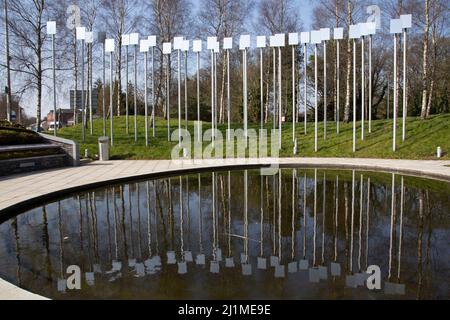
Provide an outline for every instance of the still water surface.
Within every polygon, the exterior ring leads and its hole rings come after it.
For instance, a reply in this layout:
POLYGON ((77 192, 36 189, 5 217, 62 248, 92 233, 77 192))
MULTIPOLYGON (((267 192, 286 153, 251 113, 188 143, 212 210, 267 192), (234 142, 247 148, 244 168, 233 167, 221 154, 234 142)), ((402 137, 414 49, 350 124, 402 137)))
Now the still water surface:
POLYGON ((33 292, 55 299, 364 299, 450 299, 450 183, 389 174, 347 171, 299 169, 282 169, 276 176, 261 176, 259 170, 202 173, 112 186, 78 194, 30 210, 0 225, 0 277, 33 292), (381 267, 381 290, 369 290, 365 284, 365 272, 371 264, 381 267), (67 290, 67 268, 74 264, 81 268, 81 290, 67 290))

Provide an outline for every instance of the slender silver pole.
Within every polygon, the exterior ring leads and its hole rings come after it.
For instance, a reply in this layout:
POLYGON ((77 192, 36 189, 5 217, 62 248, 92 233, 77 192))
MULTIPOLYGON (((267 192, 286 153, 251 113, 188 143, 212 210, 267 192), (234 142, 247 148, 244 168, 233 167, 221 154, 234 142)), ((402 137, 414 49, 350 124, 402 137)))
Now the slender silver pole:
POLYGON ((181 142, 182 135, 181 134, 181 123, 182 119, 181 110, 181 50, 177 50, 178 52, 177 51, 178 56, 177 57, 177 65, 178 71, 177 75, 178 89, 178 122, 179 138, 179 142, 181 142))
POLYGON ((148 68, 148 52, 144 52, 144 78, 145 76, 144 85, 144 94, 145 114, 145 136, 146 146, 150 145, 149 144, 149 135, 148 128, 149 130, 148 119, 148 88, 147 90, 148 84, 147 74, 148 68))
POLYGON ((218 84, 217 77, 217 59, 218 53, 214 53, 214 106, 215 104, 214 113, 214 126, 216 131, 217 131, 218 125, 218 107, 217 109, 218 103, 218 95, 217 82, 218 84))
POLYGON ((228 131, 227 140, 230 141, 231 139, 231 89, 230 78, 231 80, 230 73, 230 50, 227 50, 227 102, 228 122, 228 131))
POLYGON ((276 129, 277 125, 277 107, 278 107, 277 103, 277 99, 276 78, 277 71, 276 70, 276 50, 277 49, 273 48, 273 126, 274 130, 276 129))
POLYGON ((138 51, 137 46, 136 44, 134 47, 134 123, 135 139, 135 143, 137 143, 138 139, 138 123, 137 118, 138 114, 137 105, 137 49, 138 51))
POLYGON ((293 133, 293 142, 295 142, 296 138, 296 95, 295 97, 296 89, 295 91, 296 87, 295 74, 296 76, 295 69, 295 46, 292 46, 292 113, 293 133))
POLYGON ((361 140, 364 141, 365 135, 364 137, 365 131, 364 133, 365 127, 365 38, 363 35, 361 43, 361 140))
POLYGON ((88 81, 89 85, 89 96, 88 94, 89 100, 89 120, 90 134, 92 137, 93 133, 93 109, 92 102, 93 82, 93 57, 92 53, 93 49, 93 45, 91 42, 88 46, 89 67, 88 81))
POLYGON ((184 91, 185 115, 185 122, 186 130, 188 130, 188 100, 187 81, 188 81, 187 68, 188 53, 186 50, 184 58, 184 91))
POLYGON ((211 116, 212 136, 212 144, 214 145, 215 136, 215 132, 214 123, 215 125, 214 116, 214 100, 215 102, 214 95, 214 50, 211 50, 211 116))
POLYGON ((369 121, 369 134, 372 133, 372 85, 372 54, 373 36, 371 35, 369 35, 369 115, 368 113, 369 121))
POLYGON ((57 134, 57 129, 58 131, 57 124, 56 111, 57 107, 56 96, 56 68, 55 49, 55 34, 52 34, 52 59, 53 79, 53 97, 54 125, 54 135, 56 138, 57 134))
POLYGON ((114 144, 114 133, 113 120, 114 116, 113 107, 113 86, 114 88, 113 79, 113 54, 114 53, 110 52, 110 128, 111 142, 111 146, 115 145, 114 144))
POLYGON ((169 143, 171 139, 170 134, 170 73, 170 68, 169 63, 170 59, 168 54, 167 56, 166 65, 166 105, 167 121, 168 139, 169 143))
POLYGON ((156 135, 155 120, 156 113, 155 115, 155 91, 154 72, 154 47, 152 47, 151 66, 152 80, 151 80, 152 100, 152 121, 153 133, 153 137, 157 136, 156 135))
POLYGON ((261 118, 260 120, 261 122, 260 125, 262 131, 264 127, 264 92, 263 65, 263 50, 264 49, 260 48, 260 96, 261 108, 260 113, 261 118))
MULTIPOLYGON (((81 47, 82 53, 82 98, 81 96, 82 104, 82 138, 84 143, 86 139, 86 135, 85 131, 86 127, 85 118, 85 111, 86 113, 85 106, 85 95, 84 97, 85 91, 85 78, 84 74, 85 62, 84 54, 85 48, 85 44, 84 40, 81 40, 82 44, 82 49, 81 47)), ((56 119, 56 114, 55 117, 56 119)))
POLYGON ((125 57, 126 63, 126 76, 125 97, 126 117, 126 135, 129 135, 129 59, 129 49, 127 44, 126 49, 125 57))
POLYGON ((339 40, 336 41, 337 51, 337 56, 336 60, 337 68, 336 77, 337 81, 336 86, 336 106, 337 110, 336 113, 336 122, 337 134, 340 134, 340 44, 339 40))
POLYGON ((247 145, 248 133, 248 109, 247 111, 248 105, 248 101, 247 82, 247 49, 243 49, 244 75, 244 79, 243 83, 244 89, 243 87, 244 93, 244 128, 246 143, 247 145))
POLYGON ((279 145, 281 148, 282 144, 282 64, 281 66, 282 60, 281 51, 281 47, 279 47, 278 50, 278 71, 279 91, 279 118, 279 145))
POLYGON ((304 131, 305 137, 307 134, 307 45, 305 42, 304 47, 304 131))
POLYGON ((397 115, 398 104, 397 85, 397 80, 398 82, 397 75, 397 33, 394 37, 394 71, 393 69, 394 75, 394 94, 393 115, 393 152, 396 152, 396 143, 397 115))
MULTIPOLYGON (((201 121, 200 108, 200 54, 201 53, 197 52, 197 118, 199 123, 201 121)), ((202 139, 201 138, 200 126, 198 124, 198 141, 199 143, 202 139)))
POLYGON ((356 61, 356 41, 357 40, 353 39, 353 153, 357 152, 356 151, 356 118, 357 120, 356 111, 356 61))
POLYGON ((318 72, 317 53, 318 49, 316 43, 314 47, 315 53, 315 101, 315 152, 318 152, 318 72))
POLYGON ((402 137, 403 143, 406 139, 406 129, 407 107, 407 76, 406 72, 407 54, 407 29, 404 29, 403 34, 404 41, 403 56, 403 108, 402 129, 402 137))
POLYGON ((107 136, 106 127, 106 96, 105 98, 106 90, 106 60, 105 43, 103 43, 102 54, 103 65, 102 76, 103 81, 102 90, 102 101, 103 121, 103 136, 107 136))
POLYGON ((327 43, 328 42, 324 41, 324 140, 328 139, 327 138, 327 43))

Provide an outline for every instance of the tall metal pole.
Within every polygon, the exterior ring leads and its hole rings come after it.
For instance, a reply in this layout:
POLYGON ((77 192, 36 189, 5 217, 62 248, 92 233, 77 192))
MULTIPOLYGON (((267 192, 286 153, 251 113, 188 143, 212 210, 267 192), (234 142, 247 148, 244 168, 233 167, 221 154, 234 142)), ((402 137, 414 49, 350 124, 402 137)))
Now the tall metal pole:
POLYGON ((277 106, 278 108, 277 101, 277 97, 276 74, 277 74, 276 70, 276 50, 277 49, 273 48, 273 126, 274 130, 276 129, 277 125, 277 106))
POLYGON ((407 77, 406 73, 407 53, 407 29, 404 29, 403 32, 404 43, 403 52, 403 108, 402 129, 402 141, 404 142, 406 139, 406 129, 407 107, 407 77))
POLYGON ((260 97, 261 95, 260 102, 261 104, 260 109, 261 107, 260 114, 260 118, 261 116, 260 122, 261 120, 260 127, 262 131, 264 127, 264 92, 263 65, 263 48, 260 48, 260 97))
POLYGON ((166 64, 166 106, 167 120, 168 140, 169 141, 171 140, 170 133, 170 73, 169 75, 170 69, 169 63, 170 59, 170 55, 167 55, 166 64))
POLYGON ((156 113, 155 112, 155 91, 154 72, 154 59, 155 49, 152 45, 151 67, 151 71, 152 77, 151 83, 152 97, 152 119, 153 137, 157 136, 156 135, 155 120, 156 113))
POLYGON ((85 77, 84 73, 85 63, 84 53, 85 49, 85 41, 81 39, 82 44, 81 48, 82 52, 82 98, 81 96, 82 104, 82 138, 84 143, 86 139, 86 134, 85 132, 86 126, 85 111, 86 113, 85 106, 85 95, 84 97, 85 91, 85 77))
POLYGON ((357 120, 356 111, 357 111, 356 104, 356 41, 357 40, 353 39, 353 153, 357 152, 356 151, 356 118, 357 120))
POLYGON ((372 54, 373 36, 369 34, 369 107, 369 112, 368 116, 369 118, 369 134, 372 133, 372 85, 372 54))
POLYGON ((125 94, 125 98, 126 116, 126 134, 128 137, 129 133, 129 47, 127 44, 126 49, 125 59, 126 61, 126 77, 125 94))
POLYGON ((307 134, 307 45, 305 42, 304 47, 304 131, 305 137, 307 134))
POLYGON ((187 72, 188 74, 187 65, 188 55, 188 51, 185 51, 184 62, 184 94, 185 112, 185 126, 187 131, 188 129, 188 96, 187 85, 188 77, 187 72))
MULTIPOLYGON (((197 52, 197 119, 199 123, 201 121, 200 106, 200 52, 197 52)), ((198 124, 198 142, 201 142, 202 138, 201 137, 200 127, 198 124)))
POLYGON ((230 79, 230 51, 228 48, 227 53, 227 103, 228 123, 228 131, 227 140, 230 141, 231 139, 231 98, 230 79))
POLYGON ((296 116, 297 118, 296 109, 296 89, 296 83, 295 74, 296 76, 295 69, 295 46, 292 46, 292 112, 293 132, 293 142, 295 142, 296 138, 296 116))
POLYGON ((365 131, 364 133, 365 127, 365 36, 362 36, 361 45, 361 140, 364 141, 365 135, 364 137, 365 131))
POLYGON ((327 41, 324 41, 324 140, 328 139, 327 138, 327 41))
POLYGON ((279 145, 281 148, 282 144, 282 95, 282 64, 281 66, 282 60, 282 56, 281 47, 279 47, 278 50, 278 71, 279 91, 279 145))
POLYGON ((137 125, 138 127, 137 114, 137 67, 137 45, 134 45, 134 127, 135 143, 137 143, 138 139, 138 130, 137 125))
POLYGON ((394 75, 394 94, 393 115, 393 152, 397 151, 396 150, 396 143, 397 117, 398 103, 397 80, 398 82, 397 75, 397 38, 398 38, 397 34, 395 34, 394 39, 394 71, 393 69, 394 75))
POLYGON ((54 121, 54 135, 56 138, 57 134, 57 130, 56 113, 57 106, 56 99, 56 68, 55 49, 55 34, 52 34, 52 59, 53 79, 53 101, 54 121))
POLYGON ((212 144, 214 145, 215 136, 215 132, 214 123, 215 125, 214 116, 214 101, 215 103, 214 94, 214 50, 211 50, 211 116, 212 136, 212 144))
POLYGON ((243 51, 243 58, 244 66, 243 64, 244 72, 243 88, 244 96, 244 103, 243 101, 244 107, 244 132, 246 141, 246 145, 247 145, 248 137, 248 109, 247 111, 248 106, 248 102, 247 81, 247 51, 246 47, 243 51))
POLYGON ((181 85, 181 51, 179 48, 177 51, 177 66, 178 70, 177 74, 178 94, 178 120, 179 138, 179 142, 181 142, 182 135, 181 132, 181 85))
POLYGON ((217 76, 217 59, 218 53, 215 52, 214 55, 214 106, 215 104, 214 113, 214 127, 217 132, 218 124, 218 107, 217 109, 218 103, 218 94, 217 83, 218 85, 217 76))
POLYGON ((89 124, 90 134, 92 137, 93 133, 93 109, 92 102, 93 82, 93 57, 92 52, 93 48, 93 44, 92 42, 88 44, 89 70, 88 76, 89 88, 89 96, 88 94, 89 100, 89 124))
POLYGON ((114 53, 110 52, 110 124, 111 146, 114 146, 114 133, 113 120, 114 116, 113 105, 113 86, 114 88, 113 79, 113 54, 114 53))
MULTIPOLYGON (((6 111, 7 121, 11 121, 11 102, 12 98, 11 89, 11 81, 10 64, 10 60, 9 51, 10 53, 9 44, 9 31, 8 8, 8 1, 4 0, 4 7, 5 29, 5 59, 7 75, 6 101, 6 111)), ((56 118, 56 113, 55 116, 56 118)))
MULTIPOLYGON (((106 136, 106 96, 105 98, 106 90, 106 56, 105 47, 105 43, 103 40, 102 55, 102 60, 103 64, 102 77, 103 82, 102 89, 102 102, 103 120, 103 136, 106 136)), ((110 90, 112 89, 111 87, 110 90)))
POLYGON ((336 83, 336 110, 337 108, 336 115, 336 122, 337 134, 340 134, 340 43, 338 39, 336 42, 336 50, 337 54, 336 61, 337 66, 335 67, 337 68, 336 77, 337 82, 336 83))
POLYGON ((144 94, 145 114, 145 134, 146 146, 150 145, 149 144, 149 135, 148 128, 149 130, 148 119, 148 88, 147 90, 148 84, 147 74, 148 66, 148 51, 144 52, 144 60, 145 58, 144 65, 144 75, 145 79, 144 84, 145 88, 144 89, 144 94))
POLYGON ((317 44, 314 45, 315 57, 315 106, 315 152, 318 152, 318 70, 318 66, 317 59, 318 53, 317 55, 318 48, 317 44))

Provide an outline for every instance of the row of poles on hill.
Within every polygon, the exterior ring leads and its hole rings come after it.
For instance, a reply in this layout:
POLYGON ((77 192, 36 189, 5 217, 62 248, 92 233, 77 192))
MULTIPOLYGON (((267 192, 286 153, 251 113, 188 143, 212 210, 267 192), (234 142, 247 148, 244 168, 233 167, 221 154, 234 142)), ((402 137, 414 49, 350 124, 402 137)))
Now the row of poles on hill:
MULTIPOLYGON (((323 45, 324 113, 323 117, 324 139, 327 140, 327 44, 331 39, 331 28, 324 28, 308 32, 277 34, 269 37, 263 36, 256 37, 256 46, 260 54, 261 128, 264 129, 264 92, 263 53, 268 46, 273 52, 273 129, 278 130, 280 147, 282 143, 282 125, 285 120, 283 116, 282 91, 282 48, 286 46, 286 38, 292 49, 292 118, 294 153, 296 155, 298 146, 296 125, 300 111, 296 96, 296 48, 303 44, 304 56, 304 134, 307 135, 307 106, 308 102, 307 79, 307 67, 308 43, 314 46, 314 151, 319 152, 318 133, 318 55, 319 45, 323 45)), ((137 98, 137 62, 138 48, 144 57, 145 144, 149 146, 150 121, 152 128, 152 136, 156 137, 155 120, 155 103, 154 60, 157 43, 156 36, 140 39, 138 33, 122 35, 122 45, 126 47, 126 130, 129 134, 128 81, 129 74, 128 47, 134 47, 134 140, 138 143, 137 98), (148 86, 148 56, 151 52, 151 119, 149 119, 148 86)), ((357 76, 356 72, 357 58, 357 40, 361 38, 361 140, 365 140, 365 114, 366 52, 365 45, 368 38, 368 66, 369 70, 368 89, 368 132, 372 133, 372 53, 373 37, 376 33, 377 22, 367 22, 349 26, 348 37, 353 41, 353 152, 357 152, 357 76)), ((182 138, 182 94, 181 84, 182 52, 184 56, 184 101, 185 129, 188 130, 187 82, 188 62, 188 54, 191 48, 191 42, 183 37, 175 37, 172 42, 162 43, 162 52, 166 59, 166 94, 165 109, 167 117, 167 138, 171 141, 170 108, 170 57, 175 49, 177 56, 178 115, 179 142, 182 138)), ((403 33, 403 86, 402 141, 406 140, 407 94, 406 86, 407 32, 412 26, 412 15, 403 15, 398 19, 392 19, 390 23, 390 33, 394 35, 394 72, 393 151, 396 151, 398 97, 397 58, 397 44, 399 35, 403 33)), ((217 62, 221 47, 217 37, 207 37, 207 49, 211 54, 211 120, 213 145, 216 139, 218 127, 217 106, 217 62)), ((99 43, 103 44, 103 93, 102 97, 103 113, 103 135, 107 135, 107 122, 105 90, 106 78, 106 54, 109 54, 110 66, 109 82, 113 85, 113 56, 115 49, 115 39, 107 39, 105 32, 99 32, 97 38, 99 43)), ((239 49, 242 53, 243 97, 243 110, 244 134, 247 142, 248 136, 248 84, 247 66, 248 52, 251 47, 251 35, 241 35, 239 41, 239 49)), ((76 27, 76 39, 81 41, 82 79, 82 138, 86 140, 86 118, 84 73, 85 65, 84 60, 85 44, 92 47, 93 39, 93 32, 89 32, 83 27, 76 27)), ((337 94, 336 107, 336 132, 340 134, 340 101, 339 97, 340 83, 340 40, 344 40, 344 28, 333 28, 333 38, 336 43, 336 90, 337 94)), ((233 48, 233 38, 229 37, 222 40, 222 49, 226 51, 227 86, 226 93, 227 119, 228 123, 227 140, 231 141, 231 100, 230 77, 230 52, 233 48)), ((201 122, 200 105, 200 57, 203 47, 203 40, 192 40, 192 52, 196 54, 197 66, 197 120, 201 122)), ((56 116, 56 99, 55 46, 56 24, 53 20, 47 23, 47 33, 52 36, 53 66, 53 99, 54 113, 56 116)), ((110 87, 110 142, 113 147, 114 141, 113 91, 110 87)), ((92 99, 89 94, 90 134, 93 135, 92 99)), ((201 132, 197 132, 198 139, 201 140, 201 132)), ((55 135, 57 135, 57 127, 55 122, 55 135)))

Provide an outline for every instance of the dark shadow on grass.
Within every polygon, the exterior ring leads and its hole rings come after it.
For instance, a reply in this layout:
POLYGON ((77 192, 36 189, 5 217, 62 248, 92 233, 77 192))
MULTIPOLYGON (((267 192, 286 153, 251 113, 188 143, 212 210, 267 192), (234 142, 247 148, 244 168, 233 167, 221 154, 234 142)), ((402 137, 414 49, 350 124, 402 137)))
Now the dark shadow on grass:
POLYGON ((132 158, 137 154, 131 153, 127 153, 125 154, 115 155, 111 156, 110 160, 127 160, 132 158))

